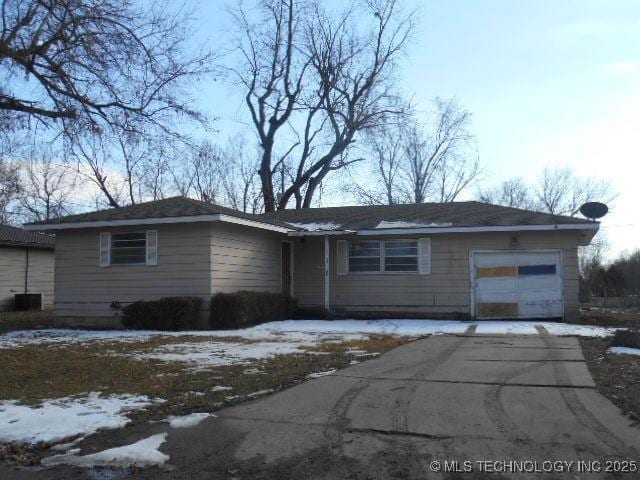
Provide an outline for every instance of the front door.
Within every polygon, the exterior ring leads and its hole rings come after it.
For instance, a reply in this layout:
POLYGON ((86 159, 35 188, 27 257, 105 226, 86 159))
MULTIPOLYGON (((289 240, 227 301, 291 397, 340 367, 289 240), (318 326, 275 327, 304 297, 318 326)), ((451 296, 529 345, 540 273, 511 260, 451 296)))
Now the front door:
POLYGON ((292 253, 292 246, 290 242, 282 242, 281 247, 281 275, 282 293, 285 295, 291 295, 292 293, 291 289, 292 283, 292 267, 291 263, 292 253))

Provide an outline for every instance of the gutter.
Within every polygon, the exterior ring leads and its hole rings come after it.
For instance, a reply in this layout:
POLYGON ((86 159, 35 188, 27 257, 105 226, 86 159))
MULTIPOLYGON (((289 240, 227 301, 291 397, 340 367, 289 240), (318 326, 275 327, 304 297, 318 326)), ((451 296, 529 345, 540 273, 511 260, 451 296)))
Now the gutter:
POLYGON ((423 234, 442 233, 463 233, 486 232, 509 232, 532 231, 584 230, 599 230, 599 223, 577 223, 575 224, 521 225, 497 226, 437 227, 401 228, 377 229, 351 230, 313 231, 289 231, 287 236, 296 237, 338 235, 356 235, 360 236, 389 235, 423 234))
POLYGON ((22 227, 26 230, 40 231, 57 230, 62 230, 88 228, 100 228, 121 226, 149 225, 183 223, 206 222, 220 222, 236 224, 283 233, 291 232, 292 228, 282 227, 262 222, 233 216, 224 214, 212 214, 210 215, 203 215, 133 219, 98 221, 75 222, 48 224, 26 224, 22 227))

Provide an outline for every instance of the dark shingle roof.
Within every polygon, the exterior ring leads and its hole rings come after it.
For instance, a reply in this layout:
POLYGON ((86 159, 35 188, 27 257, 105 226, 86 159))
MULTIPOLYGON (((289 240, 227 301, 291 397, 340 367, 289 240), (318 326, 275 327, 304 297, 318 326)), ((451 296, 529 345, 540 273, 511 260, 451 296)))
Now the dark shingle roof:
POLYGON ((165 199, 128 206, 68 216, 46 222, 35 223, 30 225, 51 224, 69 224, 73 223, 198 216, 203 215, 223 214, 296 230, 352 230, 375 229, 382 222, 389 222, 384 228, 396 228, 418 226, 437 227, 441 226, 454 227, 508 226, 529 225, 582 224, 590 222, 584 219, 530 211, 472 201, 466 202, 411 204, 391 205, 331 207, 296 210, 285 210, 264 214, 248 214, 229 208, 183 197, 174 197, 165 199), (325 224, 306 229, 303 224, 325 224))
MULTIPOLYGON (((262 215, 263 217, 297 224, 310 223, 331 223, 339 225, 345 230, 375 229, 382 222, 403 222, 409 227, 411 223, 417 226, 433 226, 467 227, 535 225, 574 224, 590 223, 585 219, 536 212, 472 201, 463 202, 409 204, 369 206, 356 206, 317 208, 298 210, 285 210, 262 215)), ((385 227, 392 228, 394 223, 390 223, 385 227)))
POLYGON ((281 226, 287 226, 274 219, 262 218, 261 216, 244 213, 237 210, 179 196, 116 208, 108 209, 63 217, 45 222, 37 222, 29 225, 78 223, 83 222, 92 222, 142 219, 223 214, 254 221, 281 226))
POLYGON ((25 246, 44 248, 53 248, 55 244, 55 236, 50 235, 33 231, 27 231, 23 229, 6 225, 0 225, 0 245, 25 246))

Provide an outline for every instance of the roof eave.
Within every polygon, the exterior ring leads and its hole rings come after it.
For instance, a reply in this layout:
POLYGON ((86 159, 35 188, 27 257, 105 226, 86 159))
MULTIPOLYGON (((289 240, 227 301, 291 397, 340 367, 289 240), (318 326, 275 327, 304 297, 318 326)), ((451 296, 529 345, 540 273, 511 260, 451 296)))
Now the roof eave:
POLYGON ((159 217, 135 219, 96 221, 75 222, 44 224, 26 224, 22 227, 26 230, 40 231, 61 230, 77 229, 86 228, 105 228, 121 226, 151 225, 202 222, 222 222, 242 225, 250 227, 284 233, 291 231, 291 229, 284 227, 225 214, 210 214, 208 215, 198 215, 171 217, 159 217))
POLYGON ((374 229, 366 229, 357 231, 357 235, 369 236, 374 235, 391 235, 441 233, 468 233, 491 232, 542 231, 575 230, 598 230, 600 223, 576 223, 574 224, 554 224, 532 225, 507 225, 485 226, 431 227, 414 228, 374 229))
POLYGON ((401 228, 379 229, 348 230, 318 231, 293 231, 288 233, 289 236, 315 236, 338 235, 350 235, 355 234, 361 236, 386 235, 426 234, 443 233, 467 233, 492 232, 544 231, 573 230, 590 230, 597 231, 599 228, 599 223, 577 223, 573 224, 557 224, 535 225, 479 226, 439 227, 401 228))
POLYGON ((51 250, 55 249, 55 244, 48 244, 38 243, 24 242, 0 241, 0 246, 6 247, 25 248, 47 249, 51 249, 51 250))

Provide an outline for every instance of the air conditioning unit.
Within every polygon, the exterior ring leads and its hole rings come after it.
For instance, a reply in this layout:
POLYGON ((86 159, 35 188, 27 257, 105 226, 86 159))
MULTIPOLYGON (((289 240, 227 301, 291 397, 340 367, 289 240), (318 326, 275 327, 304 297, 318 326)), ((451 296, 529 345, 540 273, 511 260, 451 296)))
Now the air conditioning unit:
POLYGON ((42 308, 42 294, 15 294, 14 303, 14 307, 16 311, 41 310, 42 308))

